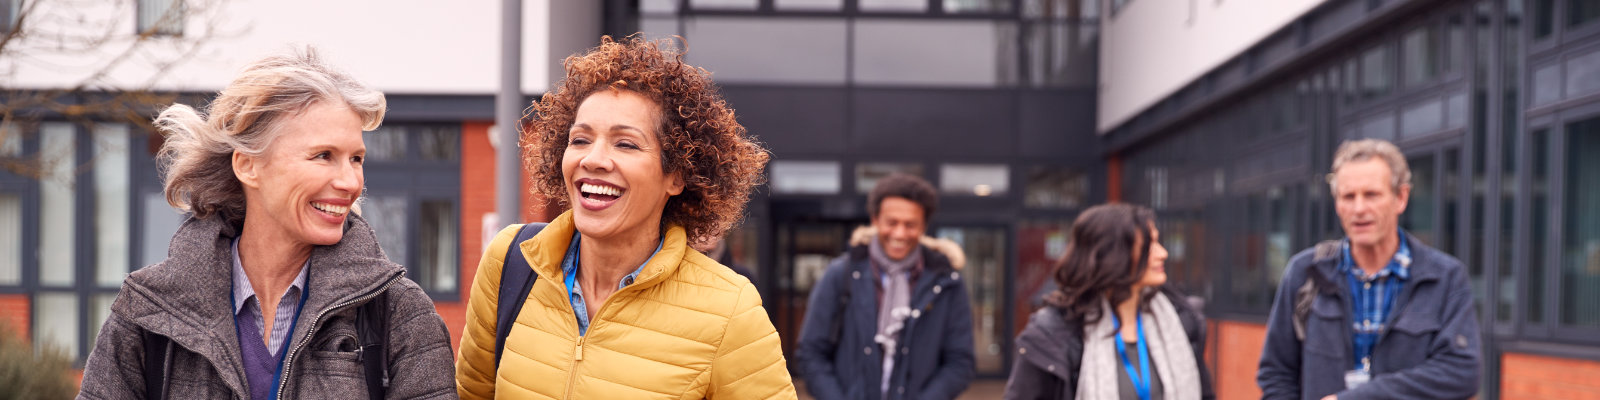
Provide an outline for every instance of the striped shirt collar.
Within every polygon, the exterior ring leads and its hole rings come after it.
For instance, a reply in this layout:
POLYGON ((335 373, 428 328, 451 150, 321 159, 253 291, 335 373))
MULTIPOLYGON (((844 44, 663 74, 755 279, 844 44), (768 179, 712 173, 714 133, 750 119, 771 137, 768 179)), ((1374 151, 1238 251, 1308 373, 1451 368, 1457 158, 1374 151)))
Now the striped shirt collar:
MULTIPOLYGON (((253 298, 256 294, 242 266, 238 249, 240 240, 237 236, 232 243, 233 290, 234 314, 240 313, 249 299, 253 298)), ((303 265, 295 279, 285 291, 286 297, 294 288, 303 291, 306 283, 309 266, 309 257, 303 265)))

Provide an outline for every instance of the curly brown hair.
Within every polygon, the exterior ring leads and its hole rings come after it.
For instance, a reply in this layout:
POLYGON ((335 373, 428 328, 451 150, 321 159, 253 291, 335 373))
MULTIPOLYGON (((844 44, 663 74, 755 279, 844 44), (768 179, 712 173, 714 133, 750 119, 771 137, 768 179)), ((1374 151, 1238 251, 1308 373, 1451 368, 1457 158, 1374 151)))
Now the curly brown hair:
POLYGON ((663 172, 682 175, 685 185, 683 193, 669 198, 662 215, 663 226, 683 226, 691 244, 704 244, 718 237, 742 219, 751 191, 764 181, 763 169, 771 154, 748 135, 705 70, 683 63, 683 52, 667 40, 647 40, 636 34, 617 41, 604 35, 600 45, 583 54, 565 58, 566 78, 531 107, 526 117, 533 120, 522 134, 525 168, 533 174, 532 191, 559 202, 561 208, 570 208, 562 162, 578 106, 589 96, 601 90, 624 90, 640 94, 661 106, 657 139, 661 143, 663 172))

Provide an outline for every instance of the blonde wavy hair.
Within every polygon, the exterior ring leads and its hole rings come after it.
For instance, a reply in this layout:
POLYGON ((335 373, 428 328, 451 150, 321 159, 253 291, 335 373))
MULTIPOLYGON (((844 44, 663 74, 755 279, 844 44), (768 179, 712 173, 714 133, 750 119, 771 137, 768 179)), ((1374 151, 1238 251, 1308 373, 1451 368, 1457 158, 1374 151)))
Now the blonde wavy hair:
POLYGON ((363 131, 377 129, 386 111, 386 100, 383 94, 324 62, 313 47, 299 47, 287 53, 268 57, 251 64, 214 99, 204 114, 185 104, 175 104, 162 111, 154 122, 156 129, 166 136, 158 155, 163 171, 165 196, 169 204, 198 218, 206 218, 216 215, 235 225, 241 224, 245 215, 245 196, 242 185, 232 169, 232 157, 235 152, 256 156, 263 154, 280 134, 284 123, 320 102, 338 102, 347 106, 361 118, 363 131))

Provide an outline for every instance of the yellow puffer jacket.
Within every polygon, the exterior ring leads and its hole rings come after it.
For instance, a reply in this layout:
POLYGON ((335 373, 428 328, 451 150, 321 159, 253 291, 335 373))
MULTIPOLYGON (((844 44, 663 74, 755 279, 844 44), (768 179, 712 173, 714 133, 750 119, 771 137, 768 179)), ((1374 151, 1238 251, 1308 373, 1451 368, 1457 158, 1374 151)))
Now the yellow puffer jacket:
POLYGON ((463 399, 509 398, 514 399, 795 399, 796 394, 782 354, 779 338, 762 305, 755 287, 746 279, 687 246, 685 230, 675 226, 666 231, 660 251, 648 262, 634 283, 614 293, 597 311, 585 336, 579 337, 576 317, 568 299, 561 265, 575 228, 570 211, 558 217, 533 238, 522 244, 521 251, 538 277, 507 340, 497 375, 494 363, 497 296, 504 256, 520 225, 507 227, 496 235, 482 259, 472 285, 465 330, 457 359, 457 390, 463 399))

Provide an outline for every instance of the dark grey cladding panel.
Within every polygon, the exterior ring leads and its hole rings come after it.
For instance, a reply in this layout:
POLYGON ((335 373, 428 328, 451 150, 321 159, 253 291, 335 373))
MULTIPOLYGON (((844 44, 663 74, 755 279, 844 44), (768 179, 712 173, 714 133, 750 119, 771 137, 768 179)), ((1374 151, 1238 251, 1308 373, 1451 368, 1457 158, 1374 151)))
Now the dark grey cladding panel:
POLYGON ((1007 157, 1014 156, 1017 143, 1018 96, 1014 90, 919 89, 858 89, 855 93, 851 143, 855 145, 851 152, 859 154, 903 156, 1007 157))
MULTIPOLYGON (((388 110, 385 117, 385 122, 420 121, 424 122, 447 121, 494 121, 494 95, 422 95, 386 94, 388 110)), ((538 96, 534 95, 526 98, 523 103, 526 106, 537 100, 538 96)))
POLYGON ((760 87, 730 85, 723 88, 724 97, 735 111, 739 121, 749 132, 767 145, 779 159, 794 155, 810 156, 844 154, 848 147, 846 131, 846 91, 842 88, 760 87))
POLYGON ((1057 161, 1100 160, 1100 141, 1096 133, 1095 119, 1096 107, 1096 92, 1092 89, 1066 89, 1060 90, 1023 92, 1020 102, 1020 138, 1016 152, 1023 157, 1048 159, 1057 161))

